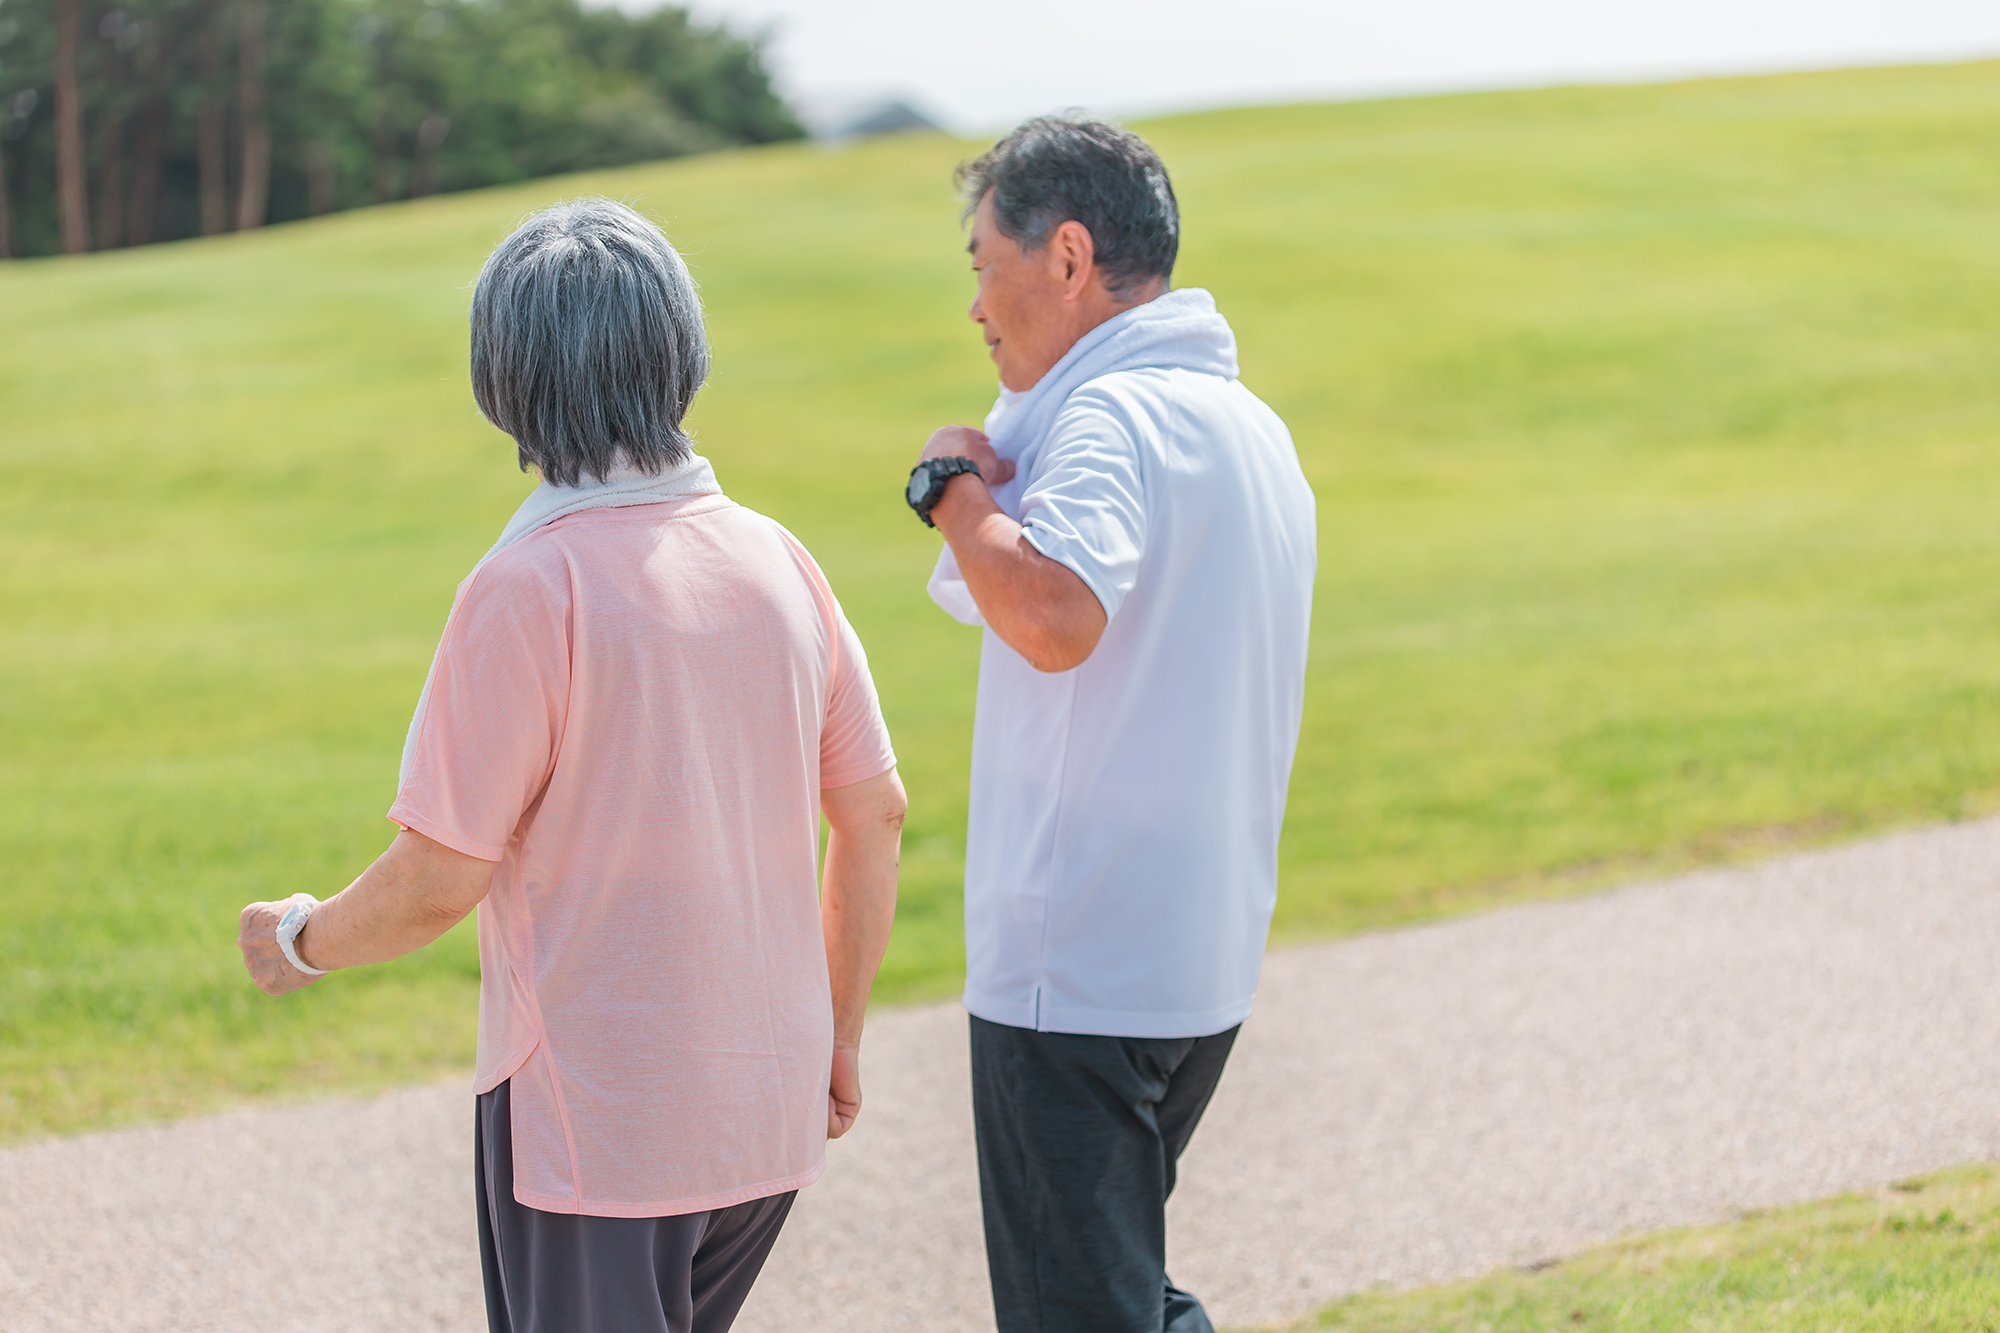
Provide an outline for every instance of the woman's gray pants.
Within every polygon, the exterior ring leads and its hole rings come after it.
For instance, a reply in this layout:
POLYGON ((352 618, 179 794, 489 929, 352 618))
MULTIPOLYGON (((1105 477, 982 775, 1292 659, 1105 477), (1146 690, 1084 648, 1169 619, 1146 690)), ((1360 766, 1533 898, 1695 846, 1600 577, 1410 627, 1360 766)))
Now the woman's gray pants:
POLYGON ((475 1163, 481 1253, 490 1333, 724 1333, 732 1324, 781 1229, 797 1192, 788 1192, 713 1211, 655 1218, 628 1218, 549 1213, 523 1206, 514 1199, 509 1084, 504 1083, 477 1098, 475 1163))
POLYGON ((971 1018, 971 1058, 976 1138, 989 1271, 999 1333, 1212 1333, 1212 1326, 1196 1297, 1175 1287, 1164 1272, 1165 1203, 1175 1184, 1177 1163, 1217 1084, 1238 1029, 1198 1038, 1152 1039, 1037 1032, 971 1018))

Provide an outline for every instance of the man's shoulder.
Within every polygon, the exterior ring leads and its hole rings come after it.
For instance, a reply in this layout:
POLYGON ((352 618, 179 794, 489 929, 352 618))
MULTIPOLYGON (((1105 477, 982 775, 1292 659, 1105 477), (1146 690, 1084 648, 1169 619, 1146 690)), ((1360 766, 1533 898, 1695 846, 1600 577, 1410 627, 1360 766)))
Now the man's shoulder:
POLYGON ((1165 404, 1194 401, 1241 414, 1276 414, 1237 378, 1195 368, 1175 366, 1129 367, 1105 373, 1079 385, 1064 402, 1064 412, 1075 409, 1150 410, 1165 404))
POLYGON ((1079 386, 1065 402, 1056 427, 1059 434, 1065 426, 1108 421, 1135 432, 1164 438, 1183 434, 1208 435, 1219 430, 1228 435, 1246 430, 1289 437, 1289 432, 1276 412, 1238 379, 1186 367, 1136 367, 1106 373, 1079 386))
POLYGON ((1051 429, 1051 439, 1071 434, 1113 432, 1138 440, 1162 433, 1173 417, 1175 400, 1186 388, 1177 382, 1178 372, 1162 367, 1139 367, 1111 371, 1087 381, 1072 390, 1064 400, 1051 429))
POLYGON ((1154 401, 1184 390, 1179 378, 1188 375, 1220 381, 1220 377, 1206 376, 1172 367, 1138 366, 1112 370, 1083 382, 1070 393, 1064 404, 1066 409, 1079 405, 1120 406, 1154 401))

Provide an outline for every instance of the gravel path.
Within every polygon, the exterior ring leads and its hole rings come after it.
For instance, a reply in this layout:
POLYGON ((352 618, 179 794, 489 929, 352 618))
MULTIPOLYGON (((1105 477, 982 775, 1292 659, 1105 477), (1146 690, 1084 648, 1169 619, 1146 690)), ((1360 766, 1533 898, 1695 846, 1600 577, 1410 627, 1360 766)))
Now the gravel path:
MULTIPOLYGON (((1609 893, 1273 954, 1255 1016, 1186 1160, 1170 1223, 1173 1273, 1229 1324, 1272 1322, 1371 1283, 1417 1284, 1561 1254, 1609 1237, 1863 1187, 1964 1160, 2000 1158, 2000 820, 1987 820, 1609 893)), ((458 1083, 34 1144, 0 1152, 0 1323, 17 1331, 482 1330, 470 1188, 471 1097, 458 1083)), ((867 1113, 795 1213, 738 1329, 948 1333, 990 1328, 976 1210, 962 1013, 950 1005, 886 1013, 872 1020, 866 1049, 867 1113)))

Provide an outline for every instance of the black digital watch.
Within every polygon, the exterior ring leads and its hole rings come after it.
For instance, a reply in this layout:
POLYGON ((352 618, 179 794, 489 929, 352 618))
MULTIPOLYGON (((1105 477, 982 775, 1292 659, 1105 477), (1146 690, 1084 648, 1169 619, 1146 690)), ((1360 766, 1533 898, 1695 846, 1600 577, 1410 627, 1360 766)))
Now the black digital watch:
POLYGON ((905 500, 927 527, 936 527, 929 514, 941 499, 951 478, 964 474, 981 476, 977 464, 968 457, 954 456, 923 460, 912 469, 906 489, 905 500))

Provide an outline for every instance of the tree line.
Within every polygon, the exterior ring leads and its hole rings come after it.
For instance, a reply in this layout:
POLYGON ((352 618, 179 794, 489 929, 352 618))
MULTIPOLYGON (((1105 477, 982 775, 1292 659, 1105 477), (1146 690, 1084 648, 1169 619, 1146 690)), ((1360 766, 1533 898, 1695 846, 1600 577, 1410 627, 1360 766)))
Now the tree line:
POLYGON ((0 0, 0 258, 106 249, 253 227, 369 204, 541 175, 796 137, 801 127, 772 89, 758 39, 697 23, 678 7, 637 14, 565 0, 0 0))

